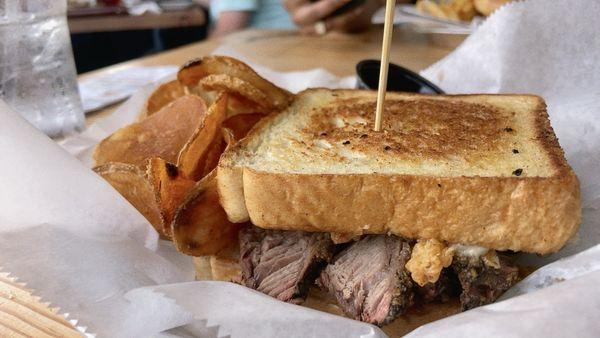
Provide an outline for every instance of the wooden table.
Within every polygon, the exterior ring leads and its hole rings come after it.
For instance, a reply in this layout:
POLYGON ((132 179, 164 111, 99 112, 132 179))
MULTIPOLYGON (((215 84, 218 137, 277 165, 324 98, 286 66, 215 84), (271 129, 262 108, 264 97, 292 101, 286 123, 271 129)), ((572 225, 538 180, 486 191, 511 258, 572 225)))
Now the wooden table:
MULTIPOLYGON (((357 35, 331 33, 325 36, 304 36, 292 31, 272 31, 250 30, 239 32, 218 40, 207 40, 150 56, 126 62, 84 74, 79 78, 88 78, 113 70, 135 66, 180 65, 190 59, 209 54, 219 46, 224 46, 235 49, 253 61, 279 71, 305 70, 313 68, 322 67, 339 76, 354 74, 355 63, 363 59, 372 58, 379 59, 383 27, 374 27, 370 31, 357 35)), ((465 36, 421 34, 396 28, 391 50, 391 61, 402 65, 415 71, 421 70, 432 64, 446 55, 462 42, 465 36)), ((88 124, 105 116, 115 109, 115 105, 88 115, 88 124)))
POLYGON ((137 16, 129 15, 106 15, 73 17, 69 17, 68 20, 69 29, 72 34, 79 33, 102 32, 114 31, 137 30, 161 28, 175 28, 197 26, 201 26, 207 23, 206 17, 203 11, 199 8, 191 8, 191 9, 180 11, 168 11, 158 14, 146 14, 137 16))

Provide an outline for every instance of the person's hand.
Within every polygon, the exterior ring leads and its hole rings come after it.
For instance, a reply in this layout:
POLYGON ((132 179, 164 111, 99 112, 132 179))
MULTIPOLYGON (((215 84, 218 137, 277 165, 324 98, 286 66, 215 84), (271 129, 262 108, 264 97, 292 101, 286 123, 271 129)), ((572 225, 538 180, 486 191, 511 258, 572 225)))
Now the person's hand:
POLYGON ((251 16, 250 12, 244 11, 225 11, 220 14, 210 34, 210 38, 224 36, 233 32, 243 29, 248 26, 251 16))
POLYGON ((316 34, 322 34, 327 31, 355 32, 367 29, 371 24, 371 18, 376 11, 385 4, 385 0, 368 0, 363 4, 357 7, 336 16, 330 16, 334 11, 349 2, 351 0, 320 0, 313 2, 310 0, 284 0, 283 4, 290 14, 291 18, 303 33, 316 34))

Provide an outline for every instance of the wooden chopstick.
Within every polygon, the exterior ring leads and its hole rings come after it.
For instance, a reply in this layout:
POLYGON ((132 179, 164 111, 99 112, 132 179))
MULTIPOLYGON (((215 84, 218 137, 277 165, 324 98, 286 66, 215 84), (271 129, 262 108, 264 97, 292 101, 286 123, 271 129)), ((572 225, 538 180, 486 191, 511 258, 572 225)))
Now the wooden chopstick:
POLYGON ((387 88, 387 84, 389 64, 390 45, 391 45, 394 22, 394 13, 396 0, 387 0, 386 4, 383 39, 382 48, 381 61, 376 110, 375 124, 374 129, 376 132, 381 131, 382 121, 382 116, 384 108, 385 99, 387 88))

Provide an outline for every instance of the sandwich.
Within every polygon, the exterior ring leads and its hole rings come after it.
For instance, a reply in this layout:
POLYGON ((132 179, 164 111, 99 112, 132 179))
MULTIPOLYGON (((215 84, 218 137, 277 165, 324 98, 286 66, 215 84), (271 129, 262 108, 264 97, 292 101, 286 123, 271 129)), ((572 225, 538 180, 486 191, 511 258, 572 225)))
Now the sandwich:
POLYGON ((543 99, 530 95, 479 95, 435 96, 387 93, 381 133, 372 131, 377 94, 371 91, 312 89, 294 95, 262 78, 247 65, 229 57, 211 56, 191 61, 180 70, 176 79, 156 88, 138 121, 108 136, 95 150, 96 171, 148 219, 162 237, 173 241, 176 250, 194 257, 198 279, 234 281, 283 301, 308 306, 381 326, 394 336, 457 311, 466 310, 495 301, 527 272, 516 264, 519 253, 548 254, 560 250, 578 229, 581 217, 579 181, 565 159, 549 121, 543 99))
POLYGON ((382 132, 373 132, 373 119, 376 102, 375 91, 310 89, 298 94, 287 108, 263 118, 246 137, 223 153, 217 168, 217 186, 220 202, 230 222, 246 224, 239 233, 239 246, 222 255, 197 260, 199 273, 210 279, 231 279, 283 301, 301 304, 313 292, 326 293, 351 318, 378 325, 388 324, 416 304, 459 298, 462 310, 468 310, 494 301, 521 278, 515 259, 518 253, 548 254, 560 250, 577 230, 581 220, 580 190, 577 177, 566 161, 549 121, 543 99, 532 95, 473 95, 433 96, 397 93, 387 93, 382 132))

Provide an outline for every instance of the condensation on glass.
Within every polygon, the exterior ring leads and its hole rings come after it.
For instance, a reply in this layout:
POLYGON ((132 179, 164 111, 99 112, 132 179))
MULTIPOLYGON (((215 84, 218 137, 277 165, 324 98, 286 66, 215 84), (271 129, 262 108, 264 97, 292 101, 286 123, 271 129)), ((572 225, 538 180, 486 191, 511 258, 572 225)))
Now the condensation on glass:
POLYGON ((66 0, 0 0, 0 98, 6 102, 29 121, 50 136, 64 135, 82 128, 84 124, 84 116, 77 85, 76 73, 66 16, 66 0))

